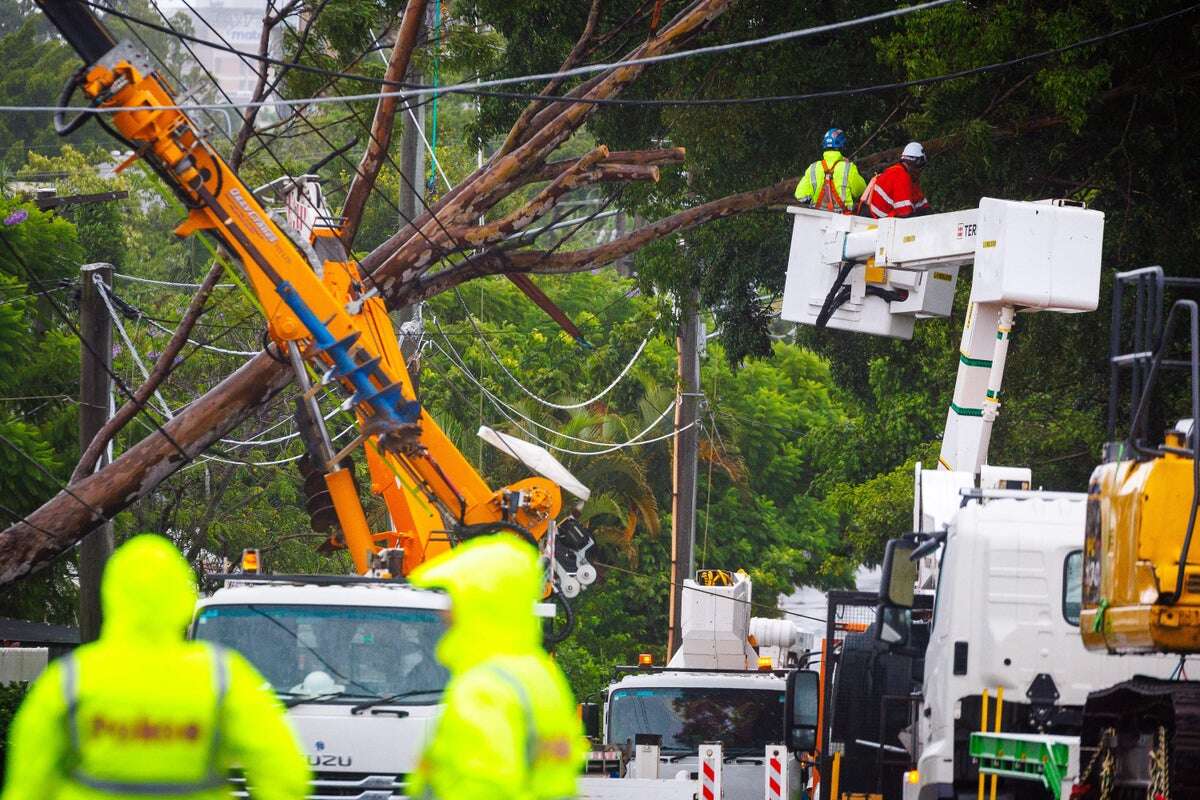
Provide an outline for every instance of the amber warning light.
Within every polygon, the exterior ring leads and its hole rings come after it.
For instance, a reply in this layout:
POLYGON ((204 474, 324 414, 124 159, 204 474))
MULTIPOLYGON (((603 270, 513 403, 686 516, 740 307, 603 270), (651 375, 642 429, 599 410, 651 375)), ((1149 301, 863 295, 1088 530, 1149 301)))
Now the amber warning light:
POLYGON ((242 572, 249 574, 256 574, 260 572, 260 550, 251 548, 243 551, 241 562, 242 572))
POLYGON ((767 656, 760 656, 757 661, 757 667, 759 671, 771 671, 773 668, 773 661, 771 657, 767 656))
POLYGON ((638 664, 639 668, 649 668, 653 666, 653 659, 651 653, 641 653, 638 657, 638 664))

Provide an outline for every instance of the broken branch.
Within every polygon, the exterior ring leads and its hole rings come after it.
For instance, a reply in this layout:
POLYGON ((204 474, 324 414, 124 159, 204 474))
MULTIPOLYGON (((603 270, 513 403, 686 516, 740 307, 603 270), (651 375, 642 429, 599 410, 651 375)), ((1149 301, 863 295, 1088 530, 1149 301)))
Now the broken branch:
MULTIPOLYGON (((341 233, 342 242, 348 251, 352 248, 367 200, 377 178, 390 145, 395 114, 400 99, 394 96, 384 96, 379 98, 369 130, 370 140, 363 154, 347 194, 342 213, 345 220, 341 233)), ((408 0, 400 27, 384 76, 385 86, 400 84, 406 74, 425 15, 426 0, 408 0)))
POLYGON ((528 203, 521 208, 492 223, 468 229, 459 236, 459 244, 463 246, 482 247, 498 242, 522 230, 553 207, 563 195, 587 182, 588 170, 608 155, 607 146, 600 145, 584 156, 576 160, 528 203))
POLYGON ((69 481, 71 485, 92 473, 109 441, 144 407, 149 398, 173 369, 175 360, 187 340, 223 270, 222 263, 215 261, 189 304, 179 324, 144 383, 135 390, 132 397, 123 404, 112 417, 107 420, 88 445, 75 468, 69 481))

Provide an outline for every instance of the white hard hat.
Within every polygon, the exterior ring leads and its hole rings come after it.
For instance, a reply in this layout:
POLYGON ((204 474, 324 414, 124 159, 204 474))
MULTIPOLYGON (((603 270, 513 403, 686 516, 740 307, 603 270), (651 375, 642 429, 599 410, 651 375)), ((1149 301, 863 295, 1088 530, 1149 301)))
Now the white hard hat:
POLYGON ((910 142, 904 147, 901 158, 906 159, 922 161, 926 160, 925 152, 922 145, 918 142, 910 142))

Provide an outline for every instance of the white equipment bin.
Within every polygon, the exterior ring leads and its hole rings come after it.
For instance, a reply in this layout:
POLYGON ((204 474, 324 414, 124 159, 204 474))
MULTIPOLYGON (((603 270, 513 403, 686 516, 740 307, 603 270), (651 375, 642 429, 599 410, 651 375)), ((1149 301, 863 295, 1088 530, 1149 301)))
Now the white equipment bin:
POLYGON ((681 624, 682 640, 680 646, 667 665, 673 668, 748 670, 755 668, 757 655, 746 640, 746 633, 750 628, 750 610, 751 582, 745 574, 734 573, 732 586, 702 586, 692 579, 685 579, 682 595, 681 624))
POLYGON ((781 318, 814 326, 842 268, 848 269, 842 288, 844 296, 826 322, 827 327, 910 340, 916 319, 950 316, 960 266, 975 263, 972 301, 1030 309, 1084 311, 1096 308, 1104 214, 1051 201, 1025 202, 983 198, 979 208, 911 218, 874 220, 799 207, 787 208, 793 216, 793 231, 781 318))
POLYGON ((1102 212, 1071 206, 1059 206, 1044 202, 1019 202, 982 198, 979 209, 980 223, 973 275, 972 301, 1063 312, 1091 311, 1097 308, 1104 218, 1102 212))

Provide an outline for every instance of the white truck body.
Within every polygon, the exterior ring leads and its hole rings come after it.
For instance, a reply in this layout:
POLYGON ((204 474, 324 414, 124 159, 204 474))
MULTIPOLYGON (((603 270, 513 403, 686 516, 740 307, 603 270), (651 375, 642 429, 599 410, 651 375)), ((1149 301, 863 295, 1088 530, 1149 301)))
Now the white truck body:
MULTIPOLYGON (((784 677, 772 672, 720 673, 673 672, 669 670, 663 672, 627 675, 608 688, 603 727, 606 741, 611 745, 631 745, 617 728, 620 723, 609 710, 633 697, 660 694, 678 698, 707 695, 716 703, 723 693, 763 692, 775 695, 764 703, 776 703, 779 709, 777 730, 782 731, 786 684, 784 677)), ((664 737, 657 780, 586 777, 582 779, 580 797, 589 800, 615 800, 626 797, 642 800, 660 800, 660 790, 670 796, 673 790, 688 798, 700 795, 700 743, 675 751, 669 747, 670 740, 681 732, 676 726, 674 730, 659 729, 664 737), (644 784, 653 791, 631 792, 626 783, 644 784)), ((721 741, 725 752, 720 774, 725 800, 761 800, 765 795, 766 774, 765 737, 750 744, 738 740, 736 732, 728 731, 721 741)), ((801 789, 799 769, 791 769, 786 797, 796 797, 801 789)), ((662 718, 650 722, 666 722, 662 718)))
POLYGON ((1086 494, 988 490, 963 505, 951 518, 937 573, 934 617, 925 663, 922 704, 919 709, 916 742, 917 782, 905 782, 904 800, 931 800, 954 797, 956 725, 979 710, 981 693, 986 689, 994 700, 997 689, 1003 688, 1005 706, 1031 703, 1027 695, 1038 676, 1049 676, 1058 695, 1054 706, 1081 708, 1089 692, 1139 674, 1167 677, 1178 659, 1151 656, 1118 658, 1085 650, 1079 633, 1078 620, 1086 494))
POLYGON ((709 791, 728 800, 761 800, 765 797, 791 798, 800 795, 802 775, 794 756, 780 746, 784 731, 788 680, 784 668, 796 666, 800 655, 811 646, 811 635, 799 632, 788 621, 750 618, 751 580, 743 574, 732 575, 732 585, 702 586, 691 580, 685 581, 681 611, 682 644, 664 670, 647 669, 627 674, 606 689, 602 730, 605 746, 637 757, 611 777, 583 777, 579 796, 587 800, 659 800, 706 797, 709 791), (718 784, 705 788, 705 753, 711 760, 714 749, 720 760, 708 765, 718 784), (647 734, 661 738, 649 751, 652 761, 647 763, 645 745, 638 744, 635 737, 647 734), (775 794, 768 793, 773 768, 777 777, 775 794), (757 653, 748 640, 752 634, 758 646, 757 653), (759 658, 771 659, 760 670, 759 658), (768 756, 771 748, 777 748, 775 758, 768 756))
MULTIPOLYGON (((354 712, 354 706, 368 696, 323 699, 320 690, 329 686, 311 675, 305 677, 314 696, 305 703, 302 690, 295 696, 283 695, 285 702, 296 702, 288 711, 315 775, 312 797, 342 797, 354 800, 389 800, 404 795, 407 776, 413 772, 439 713, 440 694, 426 694, 354 712)), ((192 636, 237 645, 234 633, 214 630, 224 615, 234 615, 228 624, 257 619, 260 612, 278 615, 280 608, 295 610, 299 629, 281 637, 297 633, 299 655, 330 659, 350 679, 361 665, 354 659, 324 651, 310 638, 318 635, 312 630, 324 616, 341 624, 357 616, 363 620, 361 626, 339 631, 341 640, 363 649, 372 646, 370 625, 382 632, 391 624, 385 614, 413 614, 425 621, 449 606, 445 595, 385 581, 346 585, 328 585, 255 582, 252 575, 244 581, 231 582, 199 602, 192 636), (316 648, 317 653, 307 654, 304 647, 316 648)), ((275 657, 251 645, 238 648, 269 678, 280 667, 275 657)), ((405 691, 402 681, 385 675, 363 689, 386 686, 394 692, 405 691)), ((400 670, 409 654, 402 654, 394 666, 400 670)), ((267 624, 267 630, 278 630, 279 626, 267 624)), ((237 785, 238 793, 244 797, 244 787, 237 785)))

